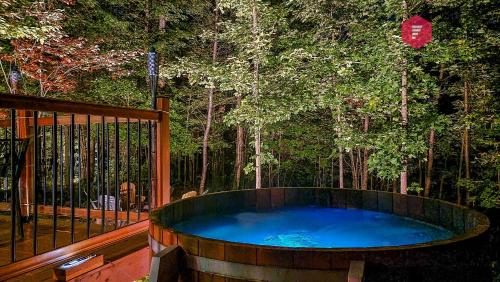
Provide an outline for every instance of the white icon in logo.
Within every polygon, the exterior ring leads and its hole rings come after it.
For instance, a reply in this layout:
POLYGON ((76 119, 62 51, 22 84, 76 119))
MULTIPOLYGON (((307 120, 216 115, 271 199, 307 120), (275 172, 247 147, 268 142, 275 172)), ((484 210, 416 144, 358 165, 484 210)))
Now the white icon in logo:
POLYGON ((412 25, 411 28, 412 34, 411 38, 413 39, 411 40, 415 40, 416 39, 418 35, 421 31, 423 27, 423 25, 412 25))

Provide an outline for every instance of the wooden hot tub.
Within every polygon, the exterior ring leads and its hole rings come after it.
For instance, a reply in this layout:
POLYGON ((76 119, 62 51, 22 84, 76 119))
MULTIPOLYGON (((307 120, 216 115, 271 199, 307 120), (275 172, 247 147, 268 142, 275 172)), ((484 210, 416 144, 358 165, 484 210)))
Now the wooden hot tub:
POLYGON ((156 210, 152 213, 149 232, 151 250, 156 253, 174 244, 182 247, 182 260, 179 265, 182 281, 205 281, 206 277, 214 281, 234 281, 298 281, 347 281, 347 274, 353 262, 363 262, 367 264, 389 267, 410 267, 453 263, 467 255, 467 249, 482 240, 482 236, 489 227, 489 221, 486 216, 476 211, 441 200, 376 191, 318 188, 273 188, 267 189, 234 191, 215 193, 177 201, 156 210), (454 236, 449 239, 411 245, 388 247, 346 248, 304 248, 278 247, 237 243, 199 237, 191 234, 185 234, 172 229, 173 225, 196 215, 232 213, 242 211, 266 211, 286 207, 308 206, 313 205, 322 207, 351 208, 391 213, 443 227, 454 232, 454 236))

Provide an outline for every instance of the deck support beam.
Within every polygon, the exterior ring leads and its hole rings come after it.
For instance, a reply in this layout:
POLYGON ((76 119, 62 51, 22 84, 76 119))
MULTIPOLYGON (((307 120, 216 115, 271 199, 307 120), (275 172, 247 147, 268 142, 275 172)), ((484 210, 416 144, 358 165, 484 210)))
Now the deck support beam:
MULTIPOLYGON (((30 217, 30 207, 33 202, 34 192, 34 178, 33 165, 34 161, 33 148, 33 140, 30 140, 25 156, 25 161, 24 168, 22 168, 21 176, 19 180, 20 197, 21 211, 21 216, 27 219, 30 217)), ((32 118, 33 114, 31 111, 23 110, 18 110, 18 139, 27 139, 31 137, 35 137, 33 133, 33 128, 30 126, 29 121, 32 118)))
POLYGON ((363 280, 365 264, 365 261, 351 261, 350 264, 348 275, 348 282, 362 282, 363 280))
POLYGON ((169 120, 169 102, 168 98, 162 97, 157 98, 157 110, 160 111, 160 119, 156 127, 156 171, 157 175, 155 199, 155 203, 154 207, 158 207, 170 203, 170 143, 169 120))

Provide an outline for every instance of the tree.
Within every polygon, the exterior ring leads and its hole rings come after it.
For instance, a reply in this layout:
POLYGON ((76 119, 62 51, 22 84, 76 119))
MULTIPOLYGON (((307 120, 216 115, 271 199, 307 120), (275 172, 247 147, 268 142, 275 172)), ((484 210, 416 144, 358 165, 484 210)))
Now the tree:
MULTIPOLYGON (((408 72, 407 59, 405 58, 405 54, 403 54, 402 66, 401 81, 401 115, 403 130, 406 132, 408 129, 408 72)), ((401 194, 407 194, 408 183, 408 161, 405 155, 402 159, 402 170, 400 178, 400 190, 401 194)), ((406 0, 402 0, 402 5, 403 15, 402 20, 404 21, 408 19, 408 4, 406 0)))
MULTIPOLYGON (((143 60, 119 56, 154 46, 161 55, 161 95, 168 94, 171 98, 172 186, 215 191, 266 186, 324 186, 398 191, 427 196, 487 207, 498 206, 500 174, 498 151, 498 67, 495 59, 498 55, 497 8, 492 1, 428 1, 406 0, 373 1, 259 0, 218 0, 218 24, 213 23, 215 2, 194 0, 152 1, 2 1, 0 28, 3 63, 17 61, 25 70, 25 92, 146 108, 150 106, 143 60), (415 13, 433 22, 433 42, 415 51, 401 42, 401 22, 415 13), (35 63, 40 57, 43 65, 35 63)), ((4 81, 0 86, 3 92, 10 86, 4 81)), ((6 78, 9 67, 2 64, 6 78)))
POLYGON ((13 49, 12 54, 2 55, 1 60, 16 62, 24 75, 38 83, 39 89, 37 95, 46 96, 48 92, 56 93, 61 92, 66 93, 75 89, 78 83, 77 76, 83 72, 91 73, 100 70, 105 70, 119 76, 128 73, 119 67, 136 59, 142 53, 138 51, 112 51, 101 54, 98 45, 88 44, 85 39, 69 37, 63 30, 62 22, 65 17, 62 10, 50 10, 44 3, 37 2, 37 8, 29 14, 41 25, 40 29, 45 30, 47 26, 52 27, 49 32, 45 32, 42 38, 36 37, 32 39, 15 39, 10 42, 13 49))
MULTIPOLYGON (((9 1, 3 0, 0 3, 0 40, 2 41, 18 39, 27 39, 36 40, 43 43, 49 34, 60 30, 60 26, 53 26, 49 21, 40 21, 35 26, 31 20, 36 17, 33 12, 43 3, 39 2, 36 2, 29 4, 19 0, 13 0, 9 1)), ((52 14, 51 16, 57 16, 57 14, 52 14)))
MULTIPOLYGON (((246 123, 254 134, 255 164, 253 168, 255 172, 255 189, 262 188, 262 169, 261 132, 267 121, 263 107, 264 102, 262 96, 265 91, 264 85, 269 82, 266 76, 270 75, 269 70, 270 62, 269 58, 274 34, 277 28, 275 21, 279 14, 273 14, 272 7, 258 0, 253 1, 221 1, 220 6, 223 13, 231 12, 234 18, 226 19, 223 23, 224 30, 222 31, 221 38, 233 47, 233 52, 229 55, 227 64, 224 73, 230 73, 229 78, 224 78, 220 87, 226 91, 233 91, 237 97, 244 97, 239 108, 235 109, 228 119, 229 123, 235 124, 246 123), (244 96, 250 93, 252 96, 244 96), (248 115, 251 111, 252 115, 248 115)), ((242 132, 238 131, 238 141, 241 137, 242 132)), ((240 161, 237 155, 237 167, 240 161)))
MULTIPOLYGON (((199 189, 199 193, 201 194, 205 191, 205 187, 207 175, 208 165, 208 143, 209 137, 212 120, 213 100, 214 88, 213 84, 208 90, 207 119, 205 127, 203 140, 202 171, 199 189)), ((216 3, 215 2, 214 15, 214 35, 212 51, 212 63, 215 64, 217 59, 218 49, 218 25, 219 11, 216 3)))

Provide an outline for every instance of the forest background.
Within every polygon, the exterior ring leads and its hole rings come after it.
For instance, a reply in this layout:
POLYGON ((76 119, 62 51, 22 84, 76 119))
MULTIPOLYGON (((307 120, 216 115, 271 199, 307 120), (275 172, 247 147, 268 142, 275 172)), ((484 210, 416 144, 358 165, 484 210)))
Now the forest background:
POLYGON ((498 51, 500 46, 498 5, 489 0, 418 0, 344 0, 340 1, 304 0, 269 1, 255 0, 173 0, 169 1, 113 0, 62 0, 58 1, 0 0, 0 50, 1 70, 0 93, 13 92, 8 73, 16 67, 21 70, 22 94, 142 108, 150 108, 146 55, 153 46, 160 56, 159 95, 171 97, 171 180, 176 196, 191 190, 215 192, 223 190, 282 186, 335 187, 385 190, 429 196, 478 207, 491 208, 500 206, 500 117, 498 51), (413 15, 419 15, 433 23, 433 41, 422 49, 412 49, 401 42, 401 22, 413 15))

